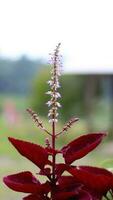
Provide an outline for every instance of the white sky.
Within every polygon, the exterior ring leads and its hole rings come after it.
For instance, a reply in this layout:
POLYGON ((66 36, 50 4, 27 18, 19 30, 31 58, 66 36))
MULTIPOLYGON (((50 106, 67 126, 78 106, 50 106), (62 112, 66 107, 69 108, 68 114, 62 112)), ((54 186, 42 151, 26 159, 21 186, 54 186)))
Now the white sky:
POLYGON ((26 54, 33 57, 42 57, 47 58, 49 53, 52 51, 58 42, 62 42, 62 46, 61 50, 64 57, 64 70, 79 72, 108 72, 113 73, 113 0, 0 0, 0 54, 3 55, 13 57, 19 56, 23 54, 26 54))

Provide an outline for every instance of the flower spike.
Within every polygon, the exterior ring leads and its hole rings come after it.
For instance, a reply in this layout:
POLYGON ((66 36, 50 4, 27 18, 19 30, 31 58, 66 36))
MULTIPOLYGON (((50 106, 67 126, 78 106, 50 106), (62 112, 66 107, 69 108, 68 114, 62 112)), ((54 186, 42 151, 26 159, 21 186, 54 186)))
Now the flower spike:
POLYGON ((60 87, 59 80, 59 76, 61 75, 60 71, 61 61, 60 63, 59 49, 61 44, 59 43, 56 47, 56 49, 55 49, 53 54, 51 58, 52 69, 51 72, 51 80, 48 81, 48 83, 50 87, 50 91, 46 92, 46 94, 50 95, 51 99, 46 103, 48 106, 49 107, 51 107, 49 111, 48 116, 50 118, 49 122, 56 122, 58 121, 57 117, 58 119, 58 114, 57 109, 61 107, 60 103, 58 102, 58 98, 62 97, 61 96, 59 92, 57 91, 60 87))
POLYGON ((57 134, 56 133, 56 137, 63 133, 63 132, 67 132, 69 128, 70 129, 73 125, 73 124, 77 122, 79 119, 80 118, 76 118, 74 117, 70 119, 64 126, 62 130, 62 131, 57 134))
POLYGON ((37 126, 38 127, 42 130, 46 132, 46 133, 50 135, 52 134, 48 132, 50 131, 47 131, 45 127, 43 125, 42 120, 41 122, 38 116, 32 109, 29 108, 25 110, 29 113, 36 124, 37 126))

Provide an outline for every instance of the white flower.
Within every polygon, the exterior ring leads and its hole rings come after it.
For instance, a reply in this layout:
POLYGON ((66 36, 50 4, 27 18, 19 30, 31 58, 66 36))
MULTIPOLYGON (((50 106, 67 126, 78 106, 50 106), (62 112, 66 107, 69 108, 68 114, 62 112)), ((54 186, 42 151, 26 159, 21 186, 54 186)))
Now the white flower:
POLYGON ((58 117, 59 113, 56 113, 55 116, 58 117))
POLYGON ((50 118, 49 123, 55 122, 58 122, 58 120, 56 119, 51 119, 50 118))
POLYGON ((52 109, 50 109, 48 114, 48 118, 49 117, 54 114, 52 109))
POLYGON ((52 91, 47 91, 49 92, 45 92, 47 93, 45 94, 52 95, 52 91))
POLYGON ((52 114, 50 111, 48 114, 48 116, 49 118, 52 114))
POLYGON ((54 81, 50 80, 46 82, 51 86, 52 86, 53 82, 54 81))
POLYGON ((56 110, 55 111, 59 109, 56 107, 52 107, 52 110, 56 110))
POLYGON ((57 73, 58 76, 61 76, 61 72, 59 70, 57 73))
POLYGON ((59 92, 56 92, 55 97, 57 98, 61 98, 61 96, 59 92))
POLYGON ((46 103, 49 107, 53 104, 53 103, 51 100, 46 103))
POLYGON ((54 110, 50 110, 48 114, 48 117, 55 115, 55 117, 58 117, 59 114, 55 112, 52 111, 54 110))
POLYGON ((56 83, 52 85, 52 91, 53 89, 57 90, 57 88, 60 88, 59 82, 56 82, 56 83))
POLYGON ((56 88, 60 88, 60 86, 59 82, 56 82, 56 88))
POLYGON ((56 102, 56 106, 59 107, 61 107, 61 104, 58 102, 56 102))

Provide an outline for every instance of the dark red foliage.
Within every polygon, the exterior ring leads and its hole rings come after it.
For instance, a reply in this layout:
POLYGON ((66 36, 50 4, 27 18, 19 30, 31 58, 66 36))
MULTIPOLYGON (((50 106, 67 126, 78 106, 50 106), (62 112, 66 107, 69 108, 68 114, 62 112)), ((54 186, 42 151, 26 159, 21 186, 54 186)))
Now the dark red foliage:
POLYGON ((20 154, 28 159, 38 166, 38 167, 42 169, 46 164, 50 164, 51 163, 48 159, 48 151, 44 148, 39 145, 24 141, 12 138, 9 137, 9 140, 12 144, 18 151, 20 154))
POLYGON ((50 190, 50 184, 47 182, 43 184, 42 184, 29 172, 22 172, 17 174, 11 175, 10 175, 4 178, 4 180, 5 184, 13 190, 17 191, 18 192, 32 193, 45 194, 49 192, 50 190))
POLYGON ((95 148, 96 148, 97 145, 101 142, 103 138, 106 134, 104 133, 94 133, 90 134, 84 135, 76 139, 64 147, 62 149, 63 156, 65 160, 65 161, 67 164, 71 164, 74 161, 83 157, 95 148))
POLYGON ((9 140, 12 144, 18 151, 22 155, 27 158, 35 164, 41 169, 39 173, 41 175, 47 176, 47 181, 43 184, 29 172, 23 172, 5 177, 4 182, 7 186, 13 190, 20 192, 28 193, 29 195, 23 198, 25 200, 50 200, 48 199, 57 200, 61 200, 59 199, 66 200, 101 200, 103 195, 104 197, 108 191, 113 188, 113 174, 105 169, 101 168, 94 167, 88 166, 71 166, 70 164, 74 161, 81 158, 87 154, 95 148, 101 141, 105 135, 105 133, 94 133, 92 134, 88 134, 80 137, 62 148, 61 151, 52 149, 44 148, 39 145, 24 141, 12 138, 9 138, 9 140), (55 180, 53 184, 51 168, 51 162, 49 158, 50 155, 59 153, 60 151, 64 157, 65 163, 55 164, 55 180), (64 171, 68 172, 73 176, 63 176, 64 171))
POLYGON ((87 189, 95 194, 95 195, 103 197, 101 196, 105 195, 111 188, 111 185, 110 181, 112 180, 112 176, 113 176, 111 172, 107 171, 106 169, 94 167, 88 166, 81 166, 77 167, 70 167, 70 169, 68 171, 75 177, 77 181, 83 184, 87 189))
POLYGON ((46 197, 42 195, 43 196, 35 195, 30 195, 26 197, 22 199, 25 200, 50 200, 50 198, 46 197))
POLYGON ((16 191, 21 192, 30 193, 28 192, 33 193, 37 192, 37 188, 39 191, 40 186, 40 182, 29 172, 22 172, 17 174, 11 175, 10 175, 4 178, 4 181, 7 186, 16 191))
POLYGON ((59 150, 57 150, 50 147, 47 147, 45 148, 48 153, 48 155, 55 155, 59 153, 63 153, 59 150))

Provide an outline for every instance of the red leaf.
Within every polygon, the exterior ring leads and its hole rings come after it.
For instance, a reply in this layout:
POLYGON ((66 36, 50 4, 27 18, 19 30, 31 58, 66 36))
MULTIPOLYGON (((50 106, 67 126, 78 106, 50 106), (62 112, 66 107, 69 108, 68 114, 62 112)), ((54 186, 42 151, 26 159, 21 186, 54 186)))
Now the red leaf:
POLYGON ((57 192, 53 198, 53 200, 62 200, 60 199, 65 200, 72 200, 70 199, 77 200, 94 200, 91 195, 87 192, 83 190, 80 191, 74 190, 69 192, 68 191, 66 192, 67 191, 63 192, 57 192))
MULTIPOLYGON (((82 200, 100 200, 102 199, 102 195, 98 195, 94 193, 93 193, 89 190, 88 192, 88 188, 86 189, 82 183, 81 185, 80 181, 78 182, 76 178, 77 177, 71 176, 61 176, 58 180, 58 192, 62 191, 63 192, 75 191, 76 189, 77 194, 75 199, 82 200)), ((61 193, 64 194, 66 195, 66 193, 61 193)))
POLYGON ((113 193, 113 173, 111 179, 111 185, 110 183, 111 187, 113 193))
POLYGON ((82 189, 83 185, 77 182, 76 178, 72 176, 61 176, 58 180, 58 190, 60 190, 65 191, 63 190, 68 191, 75 190, 76 189, 78 191, 82 189))
POLYGON ((23 200, 51 200, 47 197, 36 195, 30 195, 28 196, 23 198, 23 200))
POLYGON ((74 199, 74 196, 76 200, 76 198, 77 192, 75 191, 71 191, 69 192, 58 192, 54 195, 53 200, 62 200, 60 199, 64 200, 68 200, 72 198, 74 199))
POLYGON ((73 197, 74 198, 76 199, 76 197, 81 190, 82 189, 82 185, 75 181, 77 180, 72 176, 61 176, 58 180, 58 182, 56 190, 53 196, 53 200, 57 200, 61 199, 64 200, 68 200, 73 197))
POLYGON ((23 200, 44 200, 43 197, 42 197, 35 195, 30 195, 28 196, 23 198, 23 200))
MULTIPOLYGON (((97 200, 92 197, 94 196, 92 196, 87 192, 83 190, 78 194, 77 198, 78 197, 77 199, 80 200, 97 200)), ((98 200, 99 200, 99 199, 98 198, 98 200)))
POLYGON ((50 187, 49 182, 47 182, 43 184, 40 183, 30 172, 26 171, 27 172, 22 172, 17 174, 11 175, 8 176, 3 179, 4 183, 10 188, 15 191, 27 193, 31 193, 44 194, 48 193, 50 191, 50 187))
POLYGON ((50 161, 48 159, 48 154, 46 150, 42 147, 39 145, 24 141, 12 138, 9 138, 9 140, 12 144, 18 151, 20 154, 28 159, 38 166, 38 167, 42 169, 46 164, 50 164, 50 161))
POLYGON ((48 168, 41 169, 39 173, 37 174, 42 175, 46 176, 51 177, 51 168, 47 167, 48 168))
POLYGON ((77 180, 83 184, 84 184, 84 186, 90 189, 92 190, 90 191, 94 191, 99 194, 103 194, 107 192, 110 188, 111 187, 110 185, 111 177, 113 176, 111 172, 107 171, 106 169, 94 167, 84 166, 81 166, 77 167, 72 167, 68 170, 77 180))
POLYGON ((55 155, 59 153, 61 153, 61 151, 54 149, 50 147, 46 147, 45 149, 46 149, 49 155, 55 155))
POLYGON ((63 172, 69 168, 69 166, 65 164, 61 163, 62 164, 56 164, 55 167, 55 173, 57 176, 57 180, 63 173, 63 172))
POLYGON ((101 142, 103 138, 106 134, 104 133, 91 133, 93 134, 89 134, 81 136, 70 143, 62 148, 63 157, 64 157, 66 164, 70 164, 74 161, 83 157, 95 148, 96 148, 97 145, 101 142))
POLYGON ((38 191, 40 187, 41 184, 40 183, 30 172, 26 171, 27 172, 23 172, 16 174, 7 176, 6 178, 5 176, 3 180, 6 185, 10 188, 15 191, 27 193, 33 193, 38 191))

